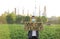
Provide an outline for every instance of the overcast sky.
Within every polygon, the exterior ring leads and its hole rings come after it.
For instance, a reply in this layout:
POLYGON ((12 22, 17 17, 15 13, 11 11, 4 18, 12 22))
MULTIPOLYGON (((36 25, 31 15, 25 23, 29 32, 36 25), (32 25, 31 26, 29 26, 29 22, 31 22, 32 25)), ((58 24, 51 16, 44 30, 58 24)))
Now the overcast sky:
MULTIPOLYGON (((3 14, 4 11, 8 11, 9 9, 10 12, 14 10, 14 8, 17 8, 17 15, 18 13, 18 8, 19 10, 19 14, 23 14, 22 13, 23 8, 25 10, 25 14, 27 14, 28 9, 29 10, 29 14, 33 14, 31 13, 35 12, 35 0, 0 0, 0 15, 3 14)), ((44 6, 46 6, 46 9, 47 17, 56 16, 60 16, 60 0, 36 0, 36 8, 37 6, 35 15, 38 15, 39 10, 39 6, 40 6, 41 14, 41 16, 44 10, 44 6)))

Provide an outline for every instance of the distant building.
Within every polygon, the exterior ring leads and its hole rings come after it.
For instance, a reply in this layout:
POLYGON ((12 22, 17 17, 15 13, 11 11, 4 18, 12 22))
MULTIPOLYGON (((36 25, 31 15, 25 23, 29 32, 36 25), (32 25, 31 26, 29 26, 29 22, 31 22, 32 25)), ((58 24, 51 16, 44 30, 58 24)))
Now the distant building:
POLYGON ((59 19, 55 16, 50 17, 52 18, 48 18, 49 22, 51 20, 57 20, 59 19))
POLYGON ((50 17, 52 18, 48 18, 48 23, 55 24, 53 23, 58 23, 58 18, 54 16, 50 17))

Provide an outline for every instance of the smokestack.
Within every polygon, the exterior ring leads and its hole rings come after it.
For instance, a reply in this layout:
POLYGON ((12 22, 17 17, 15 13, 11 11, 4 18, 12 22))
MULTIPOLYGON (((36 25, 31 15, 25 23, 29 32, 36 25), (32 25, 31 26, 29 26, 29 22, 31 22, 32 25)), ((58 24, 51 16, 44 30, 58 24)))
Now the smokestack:
POLYGON ((46 6, 44 6, 44 11, 46 14, 46 6))
POLYGON ((29 16, 29 10, 27 10, 27 16, 29 16))
POLYGON ((23 16, 25 16, 24 13, 24 6, 22 12, 23 16))
POLYGON ((16 7, 15 9, 15 15, 16 13, 16 7))
POLYGON ((36 8, 37 10, 36 4, 36 0, 35 1, 35 8, 33 12, 33 16, 36 16, 36 8))
POLYGON ((9 14, 10 13, 8 8, 8 13, 6 14, 9 14))
POLYGON ((47 17, 46 16, 46 6, 44 6, 44 9, 43 16, 47 17))
POLYGON ((18 16, 19 14, 19 7, 18 9, 18 16))
POLYGON ((40 5, 39 7, 39 18, 40 16, 40 5))

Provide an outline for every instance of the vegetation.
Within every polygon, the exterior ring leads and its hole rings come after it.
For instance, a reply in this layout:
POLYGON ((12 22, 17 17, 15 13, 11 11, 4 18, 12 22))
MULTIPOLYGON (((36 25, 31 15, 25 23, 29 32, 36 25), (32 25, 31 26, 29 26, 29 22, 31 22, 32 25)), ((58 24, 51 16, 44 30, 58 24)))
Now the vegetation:
POLYGON ((47 18, 44 16, 43 15, 41 19, 44 24, 47 22, 47 18))
POLYGON ((30 17, 28 16, 26 16, 25 19, 26 22, 29 22, 30 21, 30 17))
MULTIPOLYGON (((29 22, 31 20, 30 17, 31 16, 25 16, 17 15, 13 12, 10 13, 6 12, 0 16, 0 24, 16 24, 14 23, 18 24, 26 22, 29 22)), ((47 18, 43 16, 41 17, 36 17, 37 20, 35 21, 40 22, 43 21, 41 22, 46 23, 46 20, 47 18)))
MULTIPOLYGON (((0 24, 0 39, 27 39, 28 37, 27 36, 27 32, 29 32, 24 30, 24 25, 20 24, 0 24)), ((39 39, 60 39, 60 25, 47 25, 49 26, 45 25, 44 28, 44 30, 40 31, 39 32, 39 39)))
MULTIPOLYGON (((14 14, 14 12, 11 12, 10 14, 7 12, 3 12, 5 13, 1 15, 0 18, 0 39, 27 39, 28 37, 27 38, 28 31, 25 31, 24 29, 24 25, 20 24, 22 23, 31 21, 30 20, 30 16, 23 16, 14 14)), ((58 24, 60 24, 60 18, 60 17, 53 17, 49 20, 48 21, 48 23, 47 21, 47 18, 44 16, 40 16, 42 17, 36 17, 37 20, 35 21, 40 22, 46 23, 46 22, 49 24, 49 23, 54 24, 56 24, 56 25, 48 25, 44 25, 44 30, 40 31, 39 32, 39 39, 60 39, 60 25, 59 26, 58 24)))

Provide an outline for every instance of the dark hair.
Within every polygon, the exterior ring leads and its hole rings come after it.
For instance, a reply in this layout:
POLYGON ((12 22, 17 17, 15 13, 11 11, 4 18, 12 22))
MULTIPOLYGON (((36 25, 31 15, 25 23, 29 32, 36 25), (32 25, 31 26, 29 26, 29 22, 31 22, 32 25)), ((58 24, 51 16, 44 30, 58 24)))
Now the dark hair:
POLYGON ((36 16, 31 16, 34 17, 36 16))

